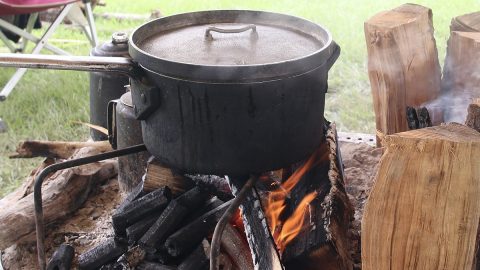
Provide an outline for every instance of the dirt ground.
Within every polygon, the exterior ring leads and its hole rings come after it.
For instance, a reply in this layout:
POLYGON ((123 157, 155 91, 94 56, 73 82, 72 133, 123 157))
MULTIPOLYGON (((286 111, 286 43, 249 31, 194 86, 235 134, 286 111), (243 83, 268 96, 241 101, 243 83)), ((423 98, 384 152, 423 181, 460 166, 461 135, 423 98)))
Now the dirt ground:
MULTIPOLYGON (((83 208, 79 210, 70 218, 48 229, 46 243, 48 259, 61 243, 68 243, 74 246, 76 257, 114 234, 111 225, 111 216, 114 210, 120 203, 122 199, 116 179, 111 179, 92 194, 83 208)), ((370 146, 364 143, 340 142, 341 152, 344 166, 346 189, 351 201, 355 208, 355 219, 352 224, 351 239, 355 269, 360 269, 360 228, 364 205, 373 184, 373 178, 376 172, 376 167, 381 156, 381 149, 370 146)), ((36 255, 34 243, 20 245, 14 245, 3 251, 2 258, 4 269, 36 269, 36 255)))

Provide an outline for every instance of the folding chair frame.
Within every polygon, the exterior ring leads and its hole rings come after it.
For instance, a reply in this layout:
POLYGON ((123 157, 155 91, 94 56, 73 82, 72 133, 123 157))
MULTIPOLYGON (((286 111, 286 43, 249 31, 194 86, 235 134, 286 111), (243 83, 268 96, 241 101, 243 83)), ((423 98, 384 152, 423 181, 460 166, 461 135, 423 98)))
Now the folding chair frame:
MULTIPOLYGON (((0 20, 0 29, 4 29, 12 32, 22 37, 22 42, 19 48, 16 48, 8 38, 0 31, 0 38, 12 52, 24 51, 28 41, 34 42, 36 44, 30 54, 39 54, 42 49, 44 48, 56 54, 65 55, 69 55, 69 53, 61 49, 47 43, 48 40, 60 24, 69 13, 74 6, 79 4, 77 2, 73 2, 64 6, 53 22, 48 28, 41 38, 37 38, 31 34, 31 31, 39 13, 33 13, 30 17, 27 23, 26 29, 24 30, 13 25, 1 19, 0 20)), ((90 1, 84 1, 86 13, 86 17, 89 27, 90 28, 82 27, 92 46, 95 47, 98 41, 94 22, 93 18, 93 14, 90 1)), ((28 69, 23 68, 19 68, 6 84, 0 94, 0 101, 4 101, 28 69)))

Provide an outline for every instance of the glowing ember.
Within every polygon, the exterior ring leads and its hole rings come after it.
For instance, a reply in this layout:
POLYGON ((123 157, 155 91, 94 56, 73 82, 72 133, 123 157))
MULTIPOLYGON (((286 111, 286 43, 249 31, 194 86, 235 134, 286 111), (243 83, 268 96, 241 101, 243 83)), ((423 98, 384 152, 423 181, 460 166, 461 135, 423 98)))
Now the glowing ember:
POLYGON ((270 192, 267 203, 266 212, 273 237, 281 254, 283 252, 287 244, 297 236, 301 232, 309 204, 315 199, 317 193, 313 192, 304 197, 291 216, 282 224, 281 215, 286 206, 285 199, 289 197, 292 190, 295 186, 310 169, 316 165, 320 151, 320 149, 312 154, 305 164, 295 171, 277 190, 270 192))

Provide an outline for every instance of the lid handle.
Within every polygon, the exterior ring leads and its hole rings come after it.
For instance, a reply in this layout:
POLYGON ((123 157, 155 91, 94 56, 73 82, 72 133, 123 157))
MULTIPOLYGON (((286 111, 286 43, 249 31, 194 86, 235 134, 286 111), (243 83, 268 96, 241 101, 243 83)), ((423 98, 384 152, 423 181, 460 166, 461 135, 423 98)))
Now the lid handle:
POLYGON ((251 36, 252 37, 256 39, 258 38, 258 34, 256 30, 256 25, 252 24, 250 24, 243 27, 237 28, 231 28, 227 29, 210 26, 206 29, 205 34, 205 38, 210 41, 214 39, 211 33, 212 31, 222 33, 239 33, 244 32, 252 29, 251 36))

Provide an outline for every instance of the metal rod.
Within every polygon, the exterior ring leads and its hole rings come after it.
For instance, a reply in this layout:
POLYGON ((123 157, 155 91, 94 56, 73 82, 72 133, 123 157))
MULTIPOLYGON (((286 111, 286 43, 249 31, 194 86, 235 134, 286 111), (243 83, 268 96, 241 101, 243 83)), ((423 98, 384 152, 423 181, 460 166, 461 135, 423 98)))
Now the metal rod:
POLYGON ((222 216, 216 226, 214 232, 211 244, 210 255, 210 270, 218 270, 219 268, 220 245, 223 232, 226 226, 231 219, 235 212, 246 197, 248 191, 252 189, 259 177, 253 174, 245 184, 234 199, 232 201, 230 205, 226 211, 222 216))
POLYGON ((140 144, 122 149, 103 153, 96 155, 69 160, 51 165, 42 170, 36 177, 34 187, 34 199, 35 217, 36 227, 37 249, 37 254, 39 267, 41 270, 45 270, 46 266, 45 248, 44 243, 45 239, 44 222, 41 187, 44 180, 50 173, 69 168, 83 165, 108 159, 140 152, 147 150, 144 144, 140 144))
POLYGON ((122 73, 129 76, 135 76, 137 71, 136 65, 132 62, 130 58, 122 57, 108 57, 86 56, 40 55, 24 54, 2 53, 0 55, 0 66, 5 67, 26 68, 47 69, 70 70, 97 72, 111 72, 122 73))

